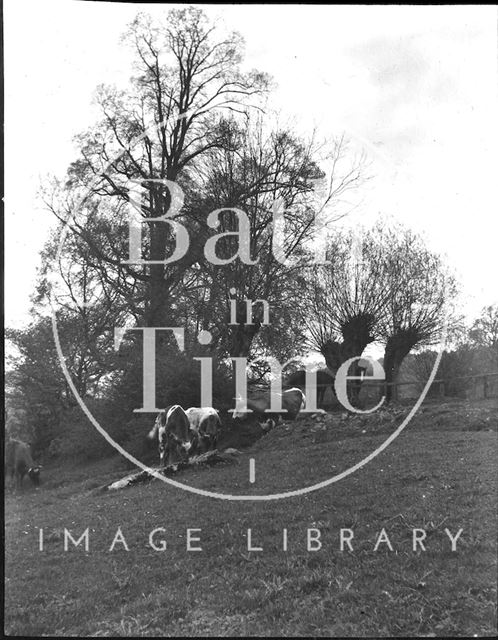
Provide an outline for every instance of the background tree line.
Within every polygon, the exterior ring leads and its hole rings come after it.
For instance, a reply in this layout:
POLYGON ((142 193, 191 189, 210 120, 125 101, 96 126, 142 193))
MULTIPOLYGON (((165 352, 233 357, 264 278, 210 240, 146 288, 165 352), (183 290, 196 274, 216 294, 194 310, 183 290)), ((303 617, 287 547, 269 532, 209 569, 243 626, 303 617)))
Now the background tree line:
MULTIPOLYGON (((473 322, 469 327, 461 327, 454 333, 454 349, 444 351, 438 369, 436 378, 443 382, 444 395, 463 398, 468 397, 481 397, 486 394, 484 387, 486 383, 480 375, 498 372, 498 304, 485 306, 482 310, 480 317, 473 322), (464 376, 475 376, 470 378, 464 376)), ((406 361, 403 372, 406 376, 417 381, 419 388, 423 387, 434 364, 437 353, 433 350, 427 349, 413 355, 406 361)), ((487 381, 488 387, 487 392, 489 396, 496 395, 498 388, 498 380, 494 376, 487 381)), ((429 396, 438 396, 441 391, 439 385, 433 385, 429 391, 429 396)))

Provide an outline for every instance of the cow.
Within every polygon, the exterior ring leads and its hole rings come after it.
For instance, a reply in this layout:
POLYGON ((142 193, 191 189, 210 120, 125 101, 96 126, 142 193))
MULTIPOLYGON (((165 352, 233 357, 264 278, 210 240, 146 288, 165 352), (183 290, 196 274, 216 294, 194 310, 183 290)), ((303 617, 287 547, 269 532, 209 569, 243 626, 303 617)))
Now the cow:
MULTIPOLYGON (((276 421, 279 421, 281 417, 288 419, 294 420, 305 405, 305 397, 303 392, 298 387, 285 390, 282 394, 275 394, 281 397, 281 401, 282 411, 271 412, 265 410, 270 409, 271 403, 271 390, 267 389, 249 392, 246 405, 248 409, 252 410, 258 419, 266 418, 266 421, 261 425, 264 430, 268 430, 275 425, 276 421)), ((234 419, 247 417, 246 412, 235 409, 232 415, 234 419)))
POLYGON ((189 420, 183 408, 179 405, 173 405, 160 412, 156 418, 154 426, 149 433, 147 437, 150 439, 157 439, 161 466, 165 466, 187 460, 191 446, 189 435, 190 425, 189 420))
MULTIPOLYGON (((333 390, 334 376, 326 369, 316 370, 316 387, 317 407, 322 404, 326 389, 329 385, 333 390)), ((298 370, 289 376, 285 382, 285 386, 292 387, 300 387, 303 391, 306 387, 306 370, 298 370)))
POLYGON ((24 476, 27 474, 34 486, 39 486, 40 482, 40 473, 41 465, 36 465, 32 458, 29 444, 23 442, 19 440, 11 438, 6 444, 5 453, 5 462, 6 470, 10 473, 12 482, 15 479, 16 488, 22 489, 24 476))
POLYGON ((191 407, 185 411, 190 423, 190 436, 191 448, 189 454, 193 455, 205 453, 207 451, 216 449, 218 437, 221 427, 221 423, 218 412, 213 407, 191 407))

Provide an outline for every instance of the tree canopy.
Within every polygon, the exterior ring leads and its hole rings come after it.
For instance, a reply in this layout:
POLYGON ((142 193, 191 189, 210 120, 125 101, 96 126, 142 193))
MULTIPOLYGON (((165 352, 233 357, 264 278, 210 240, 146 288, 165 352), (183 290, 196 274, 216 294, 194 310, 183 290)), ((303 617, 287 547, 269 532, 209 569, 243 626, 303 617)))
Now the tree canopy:
MULTIPOLYGON (((122 38, 133 53, 132 75, 128 87, 99 86, 94 97, 100 115, 94 125, 77 137, 79 152, 63 179, 54 179, 44 185, 44 201, 58 223, 42 254, 42 265, 33 299, 34 321, 27 329, 7 334, 19 352, 10 377, 13 393, 36 399, 26 420, 34 425, 41 406, 53 426, 36 437, 45 443, 63 436, 65 422, 75 406, 51 339, 50 299, 54 304, 62 352, 78 393, 104 415, 109 428, 122 442, 134 430, 133 408, 142 405, 142 344, 139 332, 126 332, 118 352, 115 347, 114 328, 183 327, 184 350, 166 333, 158 334, 156 364, 158 406, 179 402, 188 406, 200 403, 198 357, 212 357, 216 406, 233 406, 232 358, 243 357, 255 363, 261 355, 277 357, 281 361, 303 356, 310 347, 321 352, 333 373, 349 358, 360 356, 372 341, 384 343, 387 381, 394 381, 404 357, 415 347, 435 344, 443 327, 456 284, 439 257, 426 248, 422 239, 403 227, 382 224, 365 231, 339 229, 336 223, 352 209, 348 198, 358 192, 367 178, 365 155, 353 155, 343 134, 323 144, 315 133, 306 137, 272 117, 265 103, 273 82, 265 72, 244 68, 244 42, 239 34, 222 32, 196 7, 172 9, 163 23, 139 13, 122 38), (326 264, 315 263, 318 247, 326 241, 326 264)), ((474 326, 475 340, 490 340, 490 323, 474 326)))

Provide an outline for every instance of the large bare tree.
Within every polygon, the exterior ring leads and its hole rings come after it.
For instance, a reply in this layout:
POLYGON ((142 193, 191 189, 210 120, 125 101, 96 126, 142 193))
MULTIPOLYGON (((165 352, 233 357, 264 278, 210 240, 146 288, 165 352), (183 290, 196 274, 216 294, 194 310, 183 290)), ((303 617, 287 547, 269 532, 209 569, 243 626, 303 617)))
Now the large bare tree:
MULTIPOLYGON (((175 245, 175 234, 168 223, 156 220, 170 209, 172 192, 162 184, 163 180, 177 182, 188 189, 188 177, 182 175, 208 151, 226 145, 226 131, 223 113, 247 113, 268 86, 268 76, 259 72, 243 73, 240 68, 243 55, 243 40, 237 33, 218 34, 199 8, 172 9, 163 25, 141 13, 131 24, 123 40, 134 50, 135 72, 128 91, 102 85, 97 91, 96 101, 102 115, 99 124, 77 138, 82 156, 71 165, 65 190, 71 192, 73 200, 86 191, 86 197, 80 207, 80 214, 70 220, 71 229, 86 241, 91 260, 115 273, 114 282, 131 283, 131 287, 141 283, 143 323, 150 326, 163 324, 168 317, 169 295, 182 279, 185 269, 196 262, 199 253, 193 248, 182 260, 167 265, 163 262, 172 252, 175 245), (157 263, 144 266, 124 263, 127 256, 127 223, 132 201, 139 206, 139 222, 144 221, 144 258, 157 263), (138 196, 132 194, 134 189, 142 190, 138 196)), ((65 219, 68 207, 61 206, 61 197, 48 203, 59 219, 65 219)), ((183 221, 189 212, 179 209, 172 217, 183 221)))
MULTIPOLYGON (((203 263, 202 276, 203 285, 199 290, 200 300, 189 306, 202 309, 203 328, 214 327, 217 345, 225 355, 249 356, 255 339, 259 337, 271 349, 271 332, 285 332, 293 325, 294 346, 302 344, 296 310, 302 298, 303 272, 312 267, 314 256, 310 242, 317 236, 316 222, 319 226, 318 235, 322 236, 326 225, 330 225, 345 212, 340 201, 342 195, 357 188, 363 180, 364 157, 345 159, 347 144, 343 137, 335 141, 329 146, 329 157, 333 162, 333 174, 326 175, 319 164, 321 148, 312 137, 305 141, 288 129, 272 129, 258 118, 243 128, 232 121, 230 144, 221 149, 212 149, 195 169, 196 178, 202 186, 206 211, 220 210, 218 233, 234 233, 241 224, 234 209, 244 211, 249 223, 249 256, 254 265, 237 260, 221 265, 203 263), (261 302, 253 307, 253 323, 249 325, 246 300, 265 300, 270 306, 271 326, 263 330, 264 308, 261 302), (281 243, 276 243, 276 207, 282 212, 281 243), (229 324, 233 300, 236 308, 236 324, 229 324), (317 189, 317 182, 324 188, 317 189)), ((227 236, 216 243, 219 257, 228 260, 238 252, 240 238, 227 236)))

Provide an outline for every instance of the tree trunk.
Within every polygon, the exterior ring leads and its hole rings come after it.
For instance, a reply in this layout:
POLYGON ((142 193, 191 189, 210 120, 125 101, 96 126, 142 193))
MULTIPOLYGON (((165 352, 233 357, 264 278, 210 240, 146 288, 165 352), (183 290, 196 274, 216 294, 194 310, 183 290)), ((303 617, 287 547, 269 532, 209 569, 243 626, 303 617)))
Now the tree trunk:
MULTIPOLYGON (((230 337, 230 358, 243 357, 247 358, 249 356, 253 342, 261 327, 261 321, 247 316, 247 308, 244 300, 238 300, 236 306, 236 325, 229 325, 230 337), (247 323, 252 321, 252 325, 247 323)), ((232 389, 232 397, 235 398, 236 393, 235 364, 236 363, 232 362, 232 375, 231 379, 232 389)))
POLYGON ((335 375, 337 372, 343 361, 342 358, 342 353, 341 344, 336 341, 330 341, 330 340, 324 343, 323 343, 320 350, 325 359, 328 369, 335 375))
POLYGON ((262 321, 253 317, 248 317, 247 313, 247 309, 245 301, 237 301, 236 312, 236 320, 237 324, 229 326, 231 334, 231 342, 230 353, 231 357, 246 357, 249 355, 253 341, 257 334, 260 330, 262 325, 262 321))
MULTIPOLYGON (((327 366, 335 376, 340 366, 349 359, 355 357, 360 357, 368 344, 372 342, 374 338, 371 334, 374 319, 371 314, 364 314, 358 314, 350 318, 342 324, 341 329, 343 340, 342 344, 336 341, 327 341, 322 345, 321 352, 325 358, 327 366)), ((362 384, 360 380, 348 380, 347 386, 348 396, 353 406, 356 406, 362 384)), ((349 375, 359 377, 364 370, 356 361, 350 370, 349 375)))
POLYGON ((383 368, 385 372, 386 390, 386 403, 390 403, 393 399, 397 399, 394 390, 395 383, 397 382, 400 369, 404 359, 410 352, 413 347, 420 341, 413 331, 407 330, 400 330, 388 338, 386 344, 383 368))

